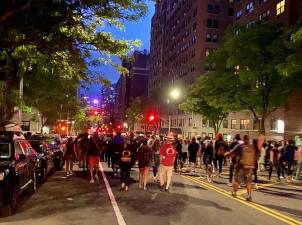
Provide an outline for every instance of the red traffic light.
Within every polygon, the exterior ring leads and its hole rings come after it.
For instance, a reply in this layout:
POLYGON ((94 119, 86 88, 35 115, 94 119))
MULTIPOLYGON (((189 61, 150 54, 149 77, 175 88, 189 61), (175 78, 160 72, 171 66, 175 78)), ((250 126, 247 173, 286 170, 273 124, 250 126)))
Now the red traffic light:
POLYGON ((155 120, 155 116, 154 115, 150 115, 148 119, 150 121, 148 122, 153 122, 155 120))

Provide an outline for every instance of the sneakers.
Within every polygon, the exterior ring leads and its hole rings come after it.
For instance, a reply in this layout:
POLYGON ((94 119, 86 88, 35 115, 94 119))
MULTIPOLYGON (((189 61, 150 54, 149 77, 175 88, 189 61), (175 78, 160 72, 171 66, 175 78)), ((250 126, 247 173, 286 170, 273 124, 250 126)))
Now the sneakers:
POLYGON ((125 189, 123 190, 128 191, 128 186, 125 186, 125 189))
POLYGON ((165 192, 170 193, 169 188, 165 188, 165 192))
POLYGON ((252 201, 252 197, 251 196, 247 196, 246 201, 251 202, 252 201))
POLYGON ((125 187, 125 183, 122 183, 121 188, 124 189, 125 187))
POLYGON ((90 182, 91 184, 95 183, 94 179, 91 179, 90 182))
POLYGON ((231 183, 230 181, 227 185, 230 187, 234 186, 233 185, 232 181, 231 183))
POLYGON ((237 197, 237 193, 233 191, 231 193, 232 197, 236 198, 237 197))

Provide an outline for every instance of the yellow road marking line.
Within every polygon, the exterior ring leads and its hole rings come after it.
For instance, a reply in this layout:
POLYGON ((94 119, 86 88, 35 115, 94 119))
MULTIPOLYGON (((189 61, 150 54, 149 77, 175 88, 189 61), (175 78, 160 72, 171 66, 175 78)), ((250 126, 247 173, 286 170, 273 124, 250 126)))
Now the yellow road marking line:
MULTIPOLYGON (((254 190, 257 191, 263 189, 267 187, 269 187, 279 184, 279 182, 274 183, 262 184, 257 184, 257 189, 254 190)), ((246 189, 241 190, 237 191, 237 195, 242 195, 247 193, 246 189)))
POLYGON ((255 209, 264 213, 275 218, 284 222, 287 224, 292 225, 298 225, 296 224, 302 225, 302 222, 273 210, 253 202, 248 202, 243 198, 238 196, 237 198, 232 197, 229 192, 215 186, 209 184, 197 179, 198 178, 194 178, 187 176, 182 175, 182 177, 186 179, 196 183, 207 188, 217 192, 227 197, 235 200, 245 205, 255 209))
MULTIPOLYGON (((298 189, 302 189, 302 186, 296 185, 286 182, 278 182, 279 184, 283 184, 288 186, 297 188, 298 189)), ((261 175, 258 176, 262 178, 266 181, 271 181, 265 177, 261 175)))

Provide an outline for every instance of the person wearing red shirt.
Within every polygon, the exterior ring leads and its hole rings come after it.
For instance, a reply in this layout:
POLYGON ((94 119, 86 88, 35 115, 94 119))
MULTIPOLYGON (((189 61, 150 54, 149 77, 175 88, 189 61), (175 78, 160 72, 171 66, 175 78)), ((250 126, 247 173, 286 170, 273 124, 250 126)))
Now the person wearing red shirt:
POLYGON ((160 160, 161 164, 160 169, 160 185, 162 189, 165 189, 165 191, 168 191, 171 182, 172 174, 174 163, 176 156, 176 147, 174 143, 174 138, 172 135, 168 135, 166 141, 166 142, 162 147, 160 151, 160 160))

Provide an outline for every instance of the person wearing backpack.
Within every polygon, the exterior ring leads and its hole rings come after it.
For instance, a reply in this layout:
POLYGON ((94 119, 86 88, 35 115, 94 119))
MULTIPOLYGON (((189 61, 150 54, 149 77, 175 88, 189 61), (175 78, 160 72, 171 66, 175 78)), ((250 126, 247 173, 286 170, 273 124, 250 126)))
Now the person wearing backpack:
POLYGON ((251 144, 249 140, 249 136, 245 135, 243 139, 244 144, 238 144, 234 149, 229 152, 225 153, 225 157, 226 156, 236 157, 235 170, 233 186, 232 196, 235 197, 237 196, 237 192, 239 185, 243 182, 243 180, 246 185, 247 189, 247 196, 246 200, 248 201, 252 201, 252 179, 253 171, 255 168, 256 155, 259 148, 260 149, 264 142, 264 137, 262 134, 258 139, 257 146, 254 145, 256 144, 251 144))
POLYGON ((122 149, 121 149, 119 161, 119 165, 121 170, 121 189, 127 191, 128 191, 129 186, 130 182, 130 172, 135 162, 135 152, 136 150, 133 146, 128 138, 126 139, 125 140, 125 147, 122 149))
POLYGON ((214 155, 214 165, 217 170, 218 168, 218 176, 221 177, 222 171, 223 162, 224 158, 224 155, 227 150, 227 146, 225 142, 221 133, 219 133, 216 135, 216 139, 214 147, 215 154, 214 155))

